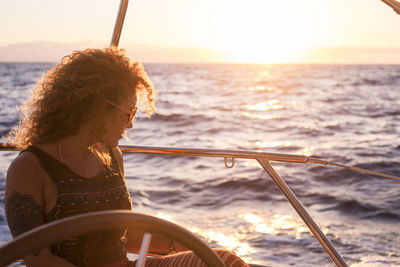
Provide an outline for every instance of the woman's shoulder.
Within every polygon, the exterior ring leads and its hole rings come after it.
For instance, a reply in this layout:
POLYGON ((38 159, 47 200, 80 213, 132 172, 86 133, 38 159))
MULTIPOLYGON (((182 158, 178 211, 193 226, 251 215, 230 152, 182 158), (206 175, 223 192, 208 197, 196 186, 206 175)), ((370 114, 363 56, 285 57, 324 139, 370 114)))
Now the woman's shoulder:
POLYGON ((21 153, 14 159, 9 167, 8 172, 19 172, 26 173, 24 172, 30 173, 33 171, 38 171, 39 169, 39 161, 36 155, 28 150, 21 153))
POLYGON ((43 183, 45 171, 43 169, 37 157, 33 153, 28 151, 23 151, 25 152, 19 154, 12 162, 9 167, 7 173, 7 187, 18 188, 18 191, 30 191, 35 188, 39 187, 43 183))

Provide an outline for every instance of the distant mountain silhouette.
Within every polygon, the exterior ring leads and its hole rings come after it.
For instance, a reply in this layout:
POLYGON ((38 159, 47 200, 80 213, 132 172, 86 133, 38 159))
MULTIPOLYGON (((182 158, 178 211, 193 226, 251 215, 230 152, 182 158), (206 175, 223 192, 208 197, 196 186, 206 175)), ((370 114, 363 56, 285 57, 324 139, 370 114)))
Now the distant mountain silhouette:
POLYGON ((0 61, 5 62, 59 62, 64 55, 70 54, 74 50, 85 48, 94 45, 92 44, 83 42, 81 43, 69 43, 71 44, 48 42, 35 42, 33 43, 18 43, 0 47, 0 61))
MULTIPOLYGON (((88 42, 72 43, 68 44, 49 42, 35 42, 33 43, 21 43, 4 46, 0 46, 0 62, 59 62, 61 58, 75 50, 79 50, 91 47, 92 48, 101 48, 108 47, 108 44, 96 44, 88 42)), ((184 62, 226 62, 227 60, 217 51, 205 48, 189 47, 164 47, 148 45, 143 45, 131 44, 126 47, 127 53, 133 60, 144 62, 171 62, 175 63, 184 62)))
MULTIPOLYGON (((299 57, 299 61, 293 63, 326 63, 349 64, 400 64, 400 47, 361 47, 341 46, 339 47, 319 47, 307 50, 299 57)), ((224 51, 213 49, 197 47, 180 47, 133 44, 119 44, 127 50, 127 54, 135 61, 147 63, 213 63, 230 62, 229 55, 224 54, 224 51)), ((109 46, 106 43, 102 44, 90 42, 66 43, 40 42, 11 44, 6 46, 0 46, 0 62, 59 62, 61 58, 75 50, 81 50, 89 47, 98 48, 103 48, 109 46)))

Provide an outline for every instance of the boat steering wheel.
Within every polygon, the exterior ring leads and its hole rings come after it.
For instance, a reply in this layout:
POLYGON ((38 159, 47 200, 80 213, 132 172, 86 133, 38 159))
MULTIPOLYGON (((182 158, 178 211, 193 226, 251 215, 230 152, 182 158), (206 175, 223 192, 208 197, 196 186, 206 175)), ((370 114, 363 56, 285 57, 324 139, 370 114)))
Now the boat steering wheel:
MULTIPOLYGON (((188 230, 171 222, 153 216, 122 210, 107 211, 95 212, 69 217, 46 224, 22 234, 0 248, 0 266, 5 266, 31 253, 36 250, 66 238, 70 236, 82 234, 86 232, 97 231, 116 228, 126 228, 134 230, 140 229, 147 233, 158 233, 163 235, 178 242, 195 253, 206 265, 213 267, 224 267, 225 265, 216 253, 204 242, 188 230)), ((139 258, 147 256, 145 255, 139 255, 139 258)))

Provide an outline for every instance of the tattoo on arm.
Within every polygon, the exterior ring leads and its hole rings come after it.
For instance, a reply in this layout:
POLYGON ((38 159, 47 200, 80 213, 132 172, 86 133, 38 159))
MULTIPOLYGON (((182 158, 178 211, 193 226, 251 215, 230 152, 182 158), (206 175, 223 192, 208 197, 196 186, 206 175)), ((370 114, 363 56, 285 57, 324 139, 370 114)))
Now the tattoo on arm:
POLYGON ((13 191, 7 202, 6 211, 6 215, 9 227, 11 232, 14 237, 22 233, 39 226, 45 223, 43 214, 44 216, 43 208, 37 204, 32 195, 22 195, 15 191, 13 191))

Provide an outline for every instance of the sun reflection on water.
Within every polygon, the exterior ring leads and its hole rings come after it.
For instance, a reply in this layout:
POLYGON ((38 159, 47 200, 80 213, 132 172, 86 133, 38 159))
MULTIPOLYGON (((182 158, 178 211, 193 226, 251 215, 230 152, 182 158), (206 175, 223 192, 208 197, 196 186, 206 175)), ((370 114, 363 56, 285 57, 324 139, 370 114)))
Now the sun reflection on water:
POLYGON ((306 147, 302 150, 297 153, 298 154, 307 156, 311 156, 313 154, 314 150, 314 146, 308 146, 310 147, 306 147))
POLYGON ((202 231, 198 229, 194 228, 188 229, 193 232, 198 234, 208 240, 208 242, 215 242, 218 246, 235 252, 236 254, 244 259, 253 253, 257 252, 246 242, 240 241, 246 238, 245 235, 238 232, 233 233, 229 235, 222 232, 216 230, 214 231, 202 231))
MULTIPOLYGON (((303 234, 311 235, 308 229, 300 219, 290 214, 276 214, 266 219, 259 216, 253 213, 244 213, 237 216, 245 221, 234 232, 228 233, 224 229, 220 230, 216 229, 202 229, 192 225, 186 228, 194 233, 195 233, 206 239, 208 243, 213 243, 218 247, 222 247, 226 249, 234 251, 237 255, 241 257, 246 261, 257 262, 250 256, 256 252, 256 248, 251 246, 246 240, 249 234, 264 234, 273 236, 282 234, 294 236, 294 238, 299 239, 304 238, 303 234)), ((173 222, 173 216, 160 212, 156 216, 173 222)), ((266 240, 273 237, 264 236, 266 240)), ((324 232, 328 232, 328 229, 324 229, 324 232)))
POLYGON ((281 110, 285 108, 284 106, 280 104, 280 100, 278 99, 272 99, 265 102, 263 102, 251 105, 247 105, 247 109, 251 111, 260 111, 277 110, 281 110))
POLYGON ((260 76, 255 79, 256 82, 260 82, 268 80, 272 78, 272 76, 270 72, 271 71, 265 70, 258 72, 259 75, 260 76))
POLYGON ((261 85, 257 86, 249 86, 247 89, 251 91, 265 91, 270 92, 276 90, 276 88, 271 86, 268 86, 261 85))
POLYGON ((229 250, 233 250, 239 256, 245 256, 255 252, 256 251, 252 248, 251 248, 249 244, 245 242, 241 242, 240 240, 244 238, 241 234, 237 233, 235 233, 231 235, 227 235, 221 232, 209 231, 200 234, 208 239, 208 240, 216 242, 218 245, 223 247, 229 250))
POLYGON ((167 220, 168 221, 177 223, 175 222, 172 216, 172 215, 164 213, 165 212, 157 212, 159 213, 155 214, 155 216, 161 219, 167 220))
MULTIPOLYGON (((185 227, 192 232, 198 234, 206 239, 210 242, 215 242, 218 246, 234 251, 237 255, 242 257, 250 255, 256 251, 252 248, 251 248, 249 244, 240 240, 246 239, 245 238, 244 234, 236 232, 230 235, 228 235, 222 232, 217 231, 213 231, 207 230, 208 231, 203 231, 194 227, 185 227)), ((155 216, 162 219, 176 223, 173 218, 173 216, 162 212, 158 212, 155 216)))
POLYGON ((245 160, 242 164, 242 166, 249 167, 256 167, 262 169, 263 169, 262 167, 257 161, 253 160, 245 160))
POLYGON ((255 114, 247 112, 243 112, 242 115, 243 115, 250 118, 265 120, 279 119, 280 117, 281 116, 273 115, 267 115, 255 114))
POLYGON ((249 232, 256 232, 275 235, 281 234, 283 231, 286 234, 291 234, 295 235, 296 239, 299 239, 302 233, 306 233, 310 231, 304 226, 303 222, 297 219, 294 219, 292 215, 284 214, 277 214, 272 217, 269 221, 265 221, 264 219, 254 214, 249 213, 245 214, 238 215, 249 223, 250 223, 249 232))
POLYGON ((264 142, 260 142, 258 141, 255 143, 257 147, 264 148, 284 147, 292 146, 290 141, 282 141, 264 142))

